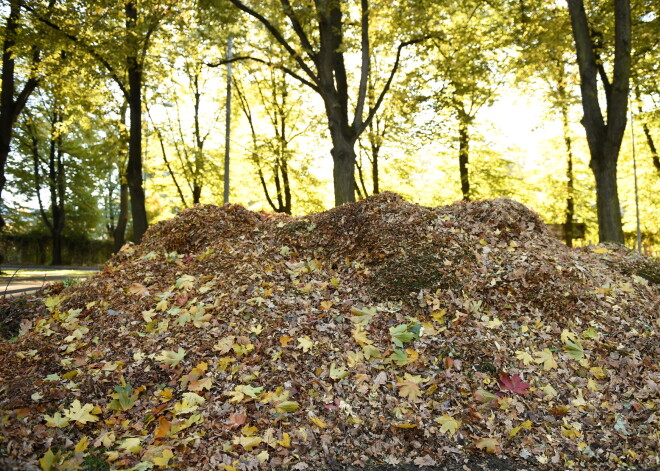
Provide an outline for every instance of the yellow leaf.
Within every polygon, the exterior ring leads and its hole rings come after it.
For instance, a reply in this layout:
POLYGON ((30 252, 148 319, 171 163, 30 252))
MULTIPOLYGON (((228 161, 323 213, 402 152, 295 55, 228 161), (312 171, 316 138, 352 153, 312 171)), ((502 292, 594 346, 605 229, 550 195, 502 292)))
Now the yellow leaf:
POLYGON ((583 397, 582 389, 578 389, 578 391, 577 398, 571 401, 571 404, 577 407, 583 406, 587 404, 583 397))
POLYGON ((288 433, 284 432, 282 438, 283 439, 276 442, 283 447, 288 448, 291 446, 291 441, 290 437, 288 433))
POLYGON ((166 467, 169 465, 169 461, 174 457, 173 452, 169 449, 165 449, 160 457, 157 457, 153 458, 153 462, 156 466, 161 467, 166 467))
POLYGON ((62 428, 68 426, 70 422, 69 418, 61 416, 60 412, 55 412, 54 416, 44 415, 44 419, 46 420, 46 425, 49 427, 55 427, 62 428))
POLYGON ((528 365, 534 361, 533 357, 527 352, 526 351, 522 351, 518 350, 520 351, 516 351, 516 358, 521 361, 522 361, 524 365, 528 365))
POLYGON ((170 350, 163 350, 156 358, 156 360, 174 367, 178 365, 184 358, 186 354, 186 351, 180 347, 179 347, 177 352, 170 350))
POLYGON ((292 337, 286 336, 281 336, 279 340, 280 343, 283 348, 286 348, 289 342, 293 341, 292 337))
POLYGON ((528 420, 522 423, 518 426, 513 428, 509 433, 509 438, 512 438, 516 436, 521 429, 531 430, 532 424, 532 422, 528 420))
POLYGON ((314 424, 320 428, 326 428, 327 426, 327 424, 321 419, 312 415, 310 415, 309 418, 313 424, 314 424))
POLYGON ((58 451, 58 455, 53 454, 52 450, 49 448, 43 457, 39 461, 42 471, 49 471, 53 470, 53 465, 60 457, 58 451))
POLYGON ((127 453, 133 453, 135 454, 140 452, 142 448, 140 443, 142 438, 138 437, 132 437, 126 439, 121 442, 120 449, 127 453))
POLYGON ((253 436, 245 437, 247 436, 243 436, 235 438, 234 443, 240 445, 247 451, 248 451, 259 445, 263 441, 262 438, 253 436))
POLYGON ((393 425, 397 428, 404 429, 410 429, 415 428, 419 425, 418 424, 404 423, 399 423, 401 424, 397 424, 393 425))
POLYGON ((406 397, 411 400, 414 400, 422 394, 419 385, 424 382, 429 381, 425 379, 420 375, 412 375, 408 373, 405 373, 404 378, 397 378, 400 380, 396 384, 399 388, 399 395, 404 398, 406 397))
POLYGON ((443 415, 433 420, 441 425, 440 432, 445 433, 449 433, 452 437, 456 432, 460 425, 460 421, 455 420, 454 418, 448 415, 443 415))
POLYGON ((538 352, 534 352, 535 357, 535 363, 539 364, 543 363, 543 369, 547 371, 554 368, 558 368, 558 365, 555 360, 551 351, 547 347, 542 351, 538 352))
POLYGON ((500 447, 499 440, 492 438, 482 438, 476 442, 476 446, 478 449, 482 449, 490 453, 495 454, 499 452, 500 447))
POLYGON ((260 463, 264 463, 268 460, 270 456, 268 452, 264 450, 258 454, 257 454, 256 458, 260 463))
POLYGON ((82 453, 83 452, 87 449, 89 445, 89 441, 87 437, 88 436, 83 436, 78 442, 75 447, 74 450, 74 454, 82 453))
POLYGON ((84 424, 91 422, 95 422, 100 419, 90 413, 94 411, 94 405, 90 404, 81 405, 80 401, 76 399, 68 410, 65 410, 65 415, 70 419, 79 423, 84 424))
POLYGON ((294 412, 295 411, 299 408, 299 403, 294 401, 283 401, 276 405, 275 406, 275 410, 280 413, 294 412))
POLYGON ((442 310, 431 312, 431 316, 435 321, 439 323, 443 323, 445 319, 446 311, 446 309, 440 309, 442 310))
POLYGON ((548 384, 539 389, 545 393, 544 399, 550 399, 554 398, 558 396, 558 392, 548 383, 548 384))
POLYGON ((363 348, 364 357, 368 360, 372 359, 379 359, 383 356, 382 355, 381 351, 376 347, 372 345, 364 345, 363 348))
POLYGON ((170 432, 171 426, 171 422, 166 419, 165 417, 161 416, 158 420, 158 424, 154 431, 154 439, 159 439, 166 438, 170 432))
POLYGON ((356 327, 352 330, 352 334, 354 339, 359 345, 363 346, 372 344, 373 342, 367 338, 365 329, 360 325, 356 325, 356 327))
POLYGON ((611 252, 606 248, 602 246, 598 246, 591 249, 593 253, 600 254, 607 254, 611 252))
POLYGON ((303 336, 305 337, 300 337, 297 339, 299 344, 297 348, 303 350, 303 352, 307 353, 314 345, 313 341, 307 336, 303 336))
POLYGON ((213 382, 211 377, 206 376, 199 380, 192 381, 188 387, 188 391, 201 391, 204 389, 210 390, 212 387, 212 382, 213 382))

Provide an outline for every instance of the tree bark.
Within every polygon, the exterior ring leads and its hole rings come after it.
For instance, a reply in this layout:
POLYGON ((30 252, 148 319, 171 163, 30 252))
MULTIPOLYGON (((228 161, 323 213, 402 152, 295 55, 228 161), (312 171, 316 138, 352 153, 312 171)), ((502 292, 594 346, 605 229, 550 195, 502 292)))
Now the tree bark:
POLYGON ((114 252, 118 252, 125 243, 125 234, 128 221, 129 199, 129 190, 124 175, 120 173, 120 196, 119 213, 116 227, 115 227, 113 232, 114 246, 114 252))
POLYGON ((580 84, 584 116, 582 123, 585 129, 591 157, 590 166, 596 179, 597 195, 597 209, 599 225, 599 240, 620 243, 624 242, 616 178, 618 156, 626 124, 631 62, 631 24, 629 0, 614 0, 615 34, 615 48, 612 81, 602 76, 607 106, 607 123, 605 121, 598 98, 598 82, 599 66, 590 33, 590 29, 583 0, 568 0, 568 4, 576 50, 580 76, 580 84))
POLYGON ((139 243, 148 226, 145 196, 142 173, 142 140, 141 101, 142 69, 137 56, 139 50, 134 36, 134 32, 137 20, 137 10, 135 4, 129 0, 125 6, 127 43, 130 51, 127 56, 128 93, 130 124, 129 149, 126 177, 130 192, 131 206, 131 211, 133 222, 133 242, 139 243))
POLYGON ((470 142, 469 131, 469 120, 466 114, 459 109, 459 164, 461 187, 462 195, 464 201, 470 201, 470 192, 469 169, 469 146, 470 142))
MULTIPOLYGON (((18 116, 24 107, 27 100, 38 84, 36 77, 29 77, 19 95, 15 99, 15 61, 13 56, 20 17, 20 5, 18 1, 11 1, 9 14, 7 17, 4 35, 2 59, 2 67, 0 101, 0 206, 2 202, 2 192, 6 184, 5 167, 11 148, 11 141, 13 133, 13 127, 18 116)), ((40 59, 40 51, 35 49, 33 55, 33 62, 38 63, 40 59)), ((5 221, 0 211, 0 231, 5 227, 5 221)))
POLYGON ((333 147, 331 152, 334 164, 333 169, 333 174, 335 201, 336 206, 355 201, 355 192, 354 177, 356 156, 353 144, 345 140, 337 139, 333 139, 333 147))

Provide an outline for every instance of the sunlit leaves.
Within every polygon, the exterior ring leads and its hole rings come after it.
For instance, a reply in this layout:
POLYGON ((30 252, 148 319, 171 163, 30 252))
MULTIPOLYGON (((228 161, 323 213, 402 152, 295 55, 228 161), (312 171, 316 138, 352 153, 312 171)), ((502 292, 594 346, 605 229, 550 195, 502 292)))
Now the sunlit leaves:
POLYGON ((526 351, 521 351, 519 350, 514 353, 516 353, 516 357, 518 360, 522 361, 524 365, 528 365, 534 362, 534 360, 532 356, 526 351))

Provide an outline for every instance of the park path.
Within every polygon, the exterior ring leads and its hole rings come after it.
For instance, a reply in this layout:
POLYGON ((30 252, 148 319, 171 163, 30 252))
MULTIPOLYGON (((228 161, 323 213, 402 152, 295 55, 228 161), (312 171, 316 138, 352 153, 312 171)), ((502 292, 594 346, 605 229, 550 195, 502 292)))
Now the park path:
POLYGON ((0 269, 0 297, 12 297, 30 293, 39 289, 47 283, 61 281, 68 279, 84 279, 99 271, 99 268, 87 267, 62 267, 40 266, 20 267, 22 266, 2 266, 0 269))

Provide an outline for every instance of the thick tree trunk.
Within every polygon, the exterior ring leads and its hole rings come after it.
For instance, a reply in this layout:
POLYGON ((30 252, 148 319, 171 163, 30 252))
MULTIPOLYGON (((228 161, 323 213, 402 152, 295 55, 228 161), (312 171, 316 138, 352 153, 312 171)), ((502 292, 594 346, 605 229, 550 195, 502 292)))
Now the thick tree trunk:
POLYGON ((469 146, 470 142, 469 133, 469 122, 463 113, 459 113, 459 167, 460 173, 461 189, 464 201, 470 201, 470 191, 469 170, 468 166, 469 162, 469 146))
POLYGON ((335 201, 335 206, 339 206, 346 203, 355 201, 355 185, 354 174, 355 170, 356 154, 352 143, 342 139, 333 138, 333 147, 331 151, 334 165, 333 170, 333 174, 335 201))
POLYGON ((599 230, 599 238, 600 242, 604 242, 609 241, 623 244, 624 240, 621 219, 620 203, 618 196, 617 183, 616 156, 618 153, 618 148, 603 149, 603 155, 596 159, 592 158, 590 165, 595 177, 596 182, 597 200, 597 211, 599 230))
POLYGON ((141 97, 142 71, 138 61, 137 53, 138 49, 133 37, 137 15, 137 10, 134 3, 129 1, 126 5, 126 25, 127 41, 130 46, 129 50, 131 51, 127 57, 127 67, 129 90, 130 125, 129 148, 129 153, 126 176, 130 192, 132 217, 133 221, 133 239, 135 243, 139 243, 148 226, 145 197, 142 174, 142 147, 141 97))
POLYGON ((596 179, 597 195, 597 210, 599 222, 599 238, 601 242, 609 241, 623 244, 624 242, 616 178, 618 156, 626 124, 631 62, 631 24, 629 0, 614 0, 614 16, 615 42, 612 81, 608 80, 603 72, 600 77, 604 88, 607 105, 606 122, 598 98, 599 61, 591 38, 589 25, 583 0, 568 0, 568 4, 579 69, 581 93, 584 116, 582 122, 586 132, 591 156, 590 166, 596 179))

